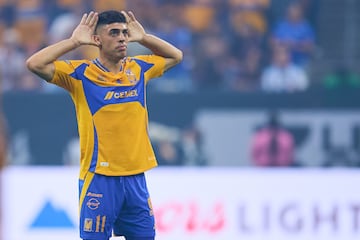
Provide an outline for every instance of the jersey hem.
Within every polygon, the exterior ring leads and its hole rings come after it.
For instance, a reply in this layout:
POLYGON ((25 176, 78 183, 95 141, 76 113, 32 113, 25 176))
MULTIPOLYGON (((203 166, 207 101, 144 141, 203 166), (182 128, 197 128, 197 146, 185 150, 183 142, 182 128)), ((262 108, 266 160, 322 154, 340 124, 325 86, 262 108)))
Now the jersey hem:
POLYGON ((94 173, 107 176, 127 176, 136 175, 145 172, 158 166, 157 163, 156 165, 149 167, 141 169, 131 171, 117 172, 112 172, 107 169, 108 170, 104 171, 95 170, 94 173))

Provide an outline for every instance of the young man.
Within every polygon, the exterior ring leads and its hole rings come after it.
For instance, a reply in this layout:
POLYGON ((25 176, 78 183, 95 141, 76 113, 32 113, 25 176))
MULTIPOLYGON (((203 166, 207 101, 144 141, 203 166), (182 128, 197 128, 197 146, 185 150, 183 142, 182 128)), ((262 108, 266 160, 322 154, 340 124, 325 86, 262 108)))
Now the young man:
POLYGON ((27 67, 33 72, 47 81, 66 89, 70 94, 75 105, 79 131, 81 152, 79 184, 80 194, 80 238, 88 240, 106 240, 110 238, 112 233, 116 236, 124 236, 128 240, 149 240, 155 237, 154 219, 151 203, 145 180, 144 172, 158 165, 147 132, 148 123, 146 105, 145 86, 149 79, 162 75, 164 71, 174 66, 182 60, 182 52, 170 44, 152 35, 146 33, 143 27, 135 18, 132 12, 107 11, 102 13, 91 12, 83 15, 80 23, 75 29, 71 37, 47 47, 31 56, 27 61, 27 67), (56 60, 66 53, 83 45, 94 45, 99 47, 99 57, 94 60, 70 60, 62 61, 56 60), (127 42, 138 42, 152 51, 154 55, 127 57, 127 42))

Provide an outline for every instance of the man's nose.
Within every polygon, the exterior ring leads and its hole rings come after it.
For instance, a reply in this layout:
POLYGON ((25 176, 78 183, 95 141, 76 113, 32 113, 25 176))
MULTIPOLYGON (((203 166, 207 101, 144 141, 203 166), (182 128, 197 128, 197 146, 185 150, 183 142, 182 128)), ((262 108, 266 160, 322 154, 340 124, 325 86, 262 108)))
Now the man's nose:
POLYGON ((125 37, 126 38, 124 34, 122 33, 120 33, 119 36, 119 41, 125 41, 125 37))

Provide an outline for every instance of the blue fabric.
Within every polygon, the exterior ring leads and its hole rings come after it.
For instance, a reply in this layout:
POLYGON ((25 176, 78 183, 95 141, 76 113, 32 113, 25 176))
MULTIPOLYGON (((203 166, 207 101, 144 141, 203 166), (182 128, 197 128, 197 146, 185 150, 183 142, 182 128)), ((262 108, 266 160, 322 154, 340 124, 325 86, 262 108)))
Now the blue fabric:
POLYGON ((153 240, 156 238, 152 237, 125 237, 126 240, 153 240))
POLYGON ((315 35, 314 37, 314 32, 312 28, 308 22, 292 23, 285 21, 281 21, 276 27, 274 31, 274 36, 279 39, 282 40, 302 41, 306 40, 310 41, 314 41, 315 35))
MULTIPOLYGON (((280 41, 297 43, 298 44, 302 42, 310 42, 315 43, 315 34, 313 29, 311 25, 306 21, 301 22, 297 23, 292 23, 285 20, 278 23, 273 31, 273 37, 280 41)), ((301 65, 305 64, 308 60, 309 56, 303 53, 304 52, 296 51, 294 47, 291 52, 293 62, 297 64, 301 65)))
POLYGON ((149 195, 146 184, 145 175, 141 174, 130 176, 107 176, 95 174, 88 188, 82 191, 86 191, 84 200, 81 207, 80 218, 80 236, 82 239, 101 240, 106 240, 110 238, 113 232, 118 236, 131 236, 130 239, 153 239, 155 235, 155 226, 153 211, 151 207, 149 195))
POLYGON ((82 80, 83 84, 84 91, 90 110, 93 115, 102 107, 109 104, 123 103, 128 102, 132 102, 136 101, 140 102, 143 107, 144 105, 144 85, 145 87, 144 80, 144 75, 141 73, 141 77, 137 84, 132 86, 116 86, 106 87, 100 86, 88 79, 84 75, 82 80), (123 98, 119 98, 103 99, 109 91, 117 92, 121 92, 130 91, 133 90, 137 90, 138 96, 123 98))

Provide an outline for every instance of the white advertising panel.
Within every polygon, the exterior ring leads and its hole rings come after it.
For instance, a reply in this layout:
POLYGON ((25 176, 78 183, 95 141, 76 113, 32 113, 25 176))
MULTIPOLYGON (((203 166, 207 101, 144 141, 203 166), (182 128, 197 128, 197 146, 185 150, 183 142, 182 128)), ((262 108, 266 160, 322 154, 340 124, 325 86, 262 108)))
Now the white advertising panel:
MULTIPOLYGON (((283 110, 279 112, 279 120, 282 126, 297 133, 295 137, 295 159, 298 165, 305 166, 323 166, 329 159, 329 153, 342 149, 341 161, 344 166, 348 166, 354 157, 360 159, 357 150, 360 146, 356 139, 360 138, 359 131, 356 129, 360 128, 360 111, 332 110, 283 110), (329 149, 324 149, 326 139, 329 141, 329 149)), ((196 115, 195 120, 197 126, 200 130, 204 137, 204 149, 208 156, 211 156, 208 164, 214 166, 246 166, 253 165, 253 161, 251 161, 251 143, 256 129, 268 122, 268 110, 251 110, 247 111, 243 110, 213 110, 212 109, 199 111, 196 115)), ((358 160, 354 161, 358 164, 358 160)))
MULTIPOLYGON (((360 180, 360 171, 349 169, 274 169, 236 168, 159 168, 147 172, 147 177, 155 214, 158 235, 156 240, 221 240, 225 239, 234 240, 242 239, 251 240, 355 240, 360 239, 360 192, 357 187, 360 180)), ((3 240, 36 240, 79 239, 78 234, 77 177, 78 169, 73 167, 11 167, 4 170, 2 180, 3 240)))

